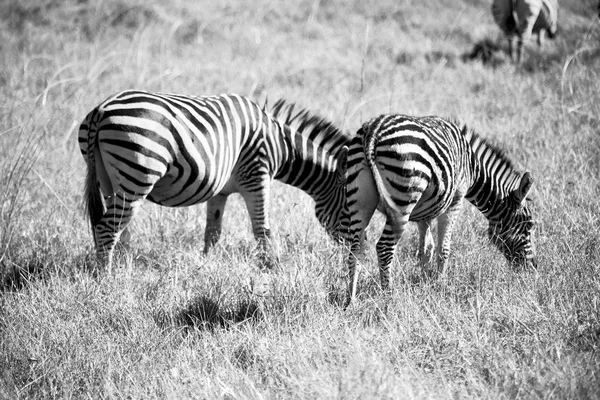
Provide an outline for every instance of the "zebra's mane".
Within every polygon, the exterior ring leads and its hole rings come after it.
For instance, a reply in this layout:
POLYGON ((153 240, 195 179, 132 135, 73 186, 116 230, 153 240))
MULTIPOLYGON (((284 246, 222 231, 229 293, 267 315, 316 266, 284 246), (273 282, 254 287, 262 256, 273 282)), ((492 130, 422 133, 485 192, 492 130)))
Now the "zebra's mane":
POLYGON ((296 104, 283 99, 279 99, 272 106, 268 106, 266 99, 262 109, 274 118, 279 122, 290 127, 312 141, 321 145, 329 142, 335 154, 340 150, 342 146, 349 143, 351 139, 349 135, 345 133, 331 122, 319 116, 313 114, 307 110, 296 106, 296 104))
POLYGON ((487 138, 481 136, 472 129, 468 127, 465 123, 456 123, 460 128, 462 134, 466 137, 468 142, 475 153, 480 156, 486 153, 491 154, 495 159, 500 160, 501 163, 516 173, 518 172, 514 164, 507 155, 504 149, 493 143, 487 138))

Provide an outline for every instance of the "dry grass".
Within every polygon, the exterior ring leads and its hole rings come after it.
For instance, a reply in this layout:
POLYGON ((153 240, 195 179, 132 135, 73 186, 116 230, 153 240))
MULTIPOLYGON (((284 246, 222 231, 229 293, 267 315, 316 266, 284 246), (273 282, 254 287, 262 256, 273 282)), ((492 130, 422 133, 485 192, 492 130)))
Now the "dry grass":
MULTIPOLYGON (((516 68, 499 52, 493 65, 464 60, 475 44, 497 36, 487 3, 471 1, 306 1, 287 4, 267 1, 171 2, 126 0, 84 1, 29 0, 0 3, 0 269, 0 398, 444 398, 597 398, 600 391, 600 135, 600 30, 594 1, 563 1, 560 37, 541 51, 532 45, 522 68, 516 68), (204 208, 168 209, 147 205, 134 225, 133 249, 120 257, 114 272, 94 275, 85 268, 93 245, 82 211, 83 163, 76 144, 76 126, 86 112, 110 94, 125 87, 195 94, 232 92, 273 99, 283 96, 323 115, 351 132, 375 114, 387 112, 457 116, 507 150, 516 163, 534 174, 540 268, 536 271, 512 271, 484 238, 485 220, 468 205, 456 233, 450 267, 440 281, 416 284, 415 232, 412 228, 398 247, 393 294, 380 293, 373 248, 361 275, 359 301, 351 310, 342 310, 345 271, 344 252, 330 243, 314 217, 309 197, 277 184, 272 209, 280 269, 269 274, 257 271, 248 216, 238 196, 228 202, 223 238, 216 250, 206 257, 202 255, 204 208)), ((382 222, 380 217, 368 236, 376 239, 382 222)))

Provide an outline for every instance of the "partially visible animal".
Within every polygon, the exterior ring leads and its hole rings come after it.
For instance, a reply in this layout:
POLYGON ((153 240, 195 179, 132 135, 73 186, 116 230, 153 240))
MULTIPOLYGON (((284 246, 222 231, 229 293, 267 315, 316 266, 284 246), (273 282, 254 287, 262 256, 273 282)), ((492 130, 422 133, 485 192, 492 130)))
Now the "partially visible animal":
POLYGON ((450 251, 451 233, 465 197, 489 220, 488 234, 492 242, 499 248, 510 263, 523 267, 535 268, 537 264, 533 240, 533 218, 526 199, 533 182, 529 172, 520 174, 503 152, 466 127, 438 117, 415 117, 404 115, 382 115, 365 123, 352 140, 348 154, 347 205, 350 217, 348 268, 349 278, 347 304, 353 301, 356 294, 358 274, 356 270, 357 256, 362 256, 364 249, 364 233, 376 209, 385 214, 386 222, 382 235, 376 245, 382 289, 389 288, 389 268, 393 259, 395 247, 409 221, 417 222, 420 235, 418 252, 422 267, 431 277, 440 274, 446 266, 450 251), (430 227, 437 218, 438 241, 437 246, 437 269, 433 268, 433 240, 430 227))
POLYGON ((513 40, 516 35, 517 39, 517 63, 521 62, 523 54, 523 47, 524 43, 528 43, 533 33, 537 34, 538 45, 543 47, 543 38, 546 31, 549 38, 553 39, 558 32, 558 4, 557 0, 494 0, 492 4, 492 13, 495 21, 508 39, 509 53, 511 60, 513 60, 513 40))
POLYGON ((144 200, 171 207, 189 206, 204 202, 208 202, 205 235, 205 253, 215 244, 220 235, 224 208, 228 195, 239 192, 245 201, 251 221, 253 233, 259 244, 262 265, 269 267, 274 263, 270 242, 269 200, 272 180, 276 179, 305 191, 314 199, 317 219, 331 236, 341 241, 345 234, 345 171, 348 137, 332 124, 303 110, 296 112, 293 104, 280 100, 271 108, 264 108, 247 98, 237 95, 206 96, 200 97, 129 90, 114 94, 91 111, 82 122, 79 132, 79 145, 88 169, 85 185, 87 208, 99 260, 103 266, 111 267, 113 250, 121 235, 128 236, 126 229, 144 200))

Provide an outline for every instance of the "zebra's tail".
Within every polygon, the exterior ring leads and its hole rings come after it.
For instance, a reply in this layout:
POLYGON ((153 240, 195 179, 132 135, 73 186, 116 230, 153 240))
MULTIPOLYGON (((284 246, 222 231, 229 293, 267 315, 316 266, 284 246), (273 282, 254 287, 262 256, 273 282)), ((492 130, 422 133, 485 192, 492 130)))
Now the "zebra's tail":
POLYGON ((104 213, 104 205, 102 195, 100 191, 99 183, 96 168, 97 129, 98 114, 97 110, 95 110, 87 116, 85 121, 81 124, 80 129, 79 137, 87 139, 87 172, 84 190, 85 211, 88 216, 95 244, 97 245, 96 241, 95 228, 100 221, 104 213))
POLYGON ((372 133, 367 137, 365 145, 365 157, 370 169, 379 195, 383 206, 385 215, 392 224, 392 226, 396 231, 397 227, 396 221, 398 221, 398 216, 401 211, 397 207, 387 187, 386 186, 382 176, 376 163, 376 149, 378 141, 377 135, 372 133))

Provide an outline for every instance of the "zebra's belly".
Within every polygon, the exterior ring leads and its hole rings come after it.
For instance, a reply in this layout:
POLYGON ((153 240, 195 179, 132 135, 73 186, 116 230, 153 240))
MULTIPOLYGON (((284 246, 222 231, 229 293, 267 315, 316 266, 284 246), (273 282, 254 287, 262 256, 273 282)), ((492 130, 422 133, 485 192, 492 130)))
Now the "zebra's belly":
POLYGON ((410 215, 410 221, 418 222, 431 220, 436 218, 445 212, 452 202, 454 195, 449 191, 439 194, 432 194, 428 196, 422 196, 410 215))
POLYGON ((168 174, 157 182, 147 199, 159 205, 170 207, 178 207, 189 206, 205 202, 211 198, 219 194, 229 194, 237 192, 237 181, 230 170, 218 172, 210 175, 206 170, 202 173, 179 176, 179 174, 170 175, 168 174))

